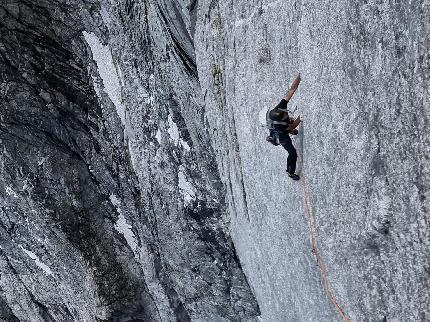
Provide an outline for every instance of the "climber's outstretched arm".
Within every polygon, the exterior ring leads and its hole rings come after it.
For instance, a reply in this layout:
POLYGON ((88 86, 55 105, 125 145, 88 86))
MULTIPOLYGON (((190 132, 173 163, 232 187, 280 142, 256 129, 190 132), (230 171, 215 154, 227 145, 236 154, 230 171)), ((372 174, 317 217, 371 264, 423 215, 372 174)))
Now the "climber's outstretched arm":
POLYGON ((285 96, 282 98, 288 102, 291 99, 298 87, 301 79, 300 76, 300 74, 298 74, 298 75, 294 80, 291 85, 288 91, 286 96, 285 96))

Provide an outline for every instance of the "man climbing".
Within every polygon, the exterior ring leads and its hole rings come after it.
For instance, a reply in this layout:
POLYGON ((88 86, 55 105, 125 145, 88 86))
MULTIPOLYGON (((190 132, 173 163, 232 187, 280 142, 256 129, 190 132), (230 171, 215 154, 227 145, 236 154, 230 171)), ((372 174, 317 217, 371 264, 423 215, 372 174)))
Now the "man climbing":
POLYGON ((300 179, 299 175, 295 174, 297 157, 297 152, 293 145, 289 134, 295 135, 299 134, 296 128, 301 121, 300 116, 295 119, 290 117, 287 109, 289 100, 291 99, 297 89, 300 82, 300 73, 292 83, 286 95, 276 107, 268 112, 266 116, 267 122, 269 127, 270 133, 266 140, 275 145, 281 145, 288 151, 287 166, 287 170, 288 176, 294 180, 298 180, 300 179))

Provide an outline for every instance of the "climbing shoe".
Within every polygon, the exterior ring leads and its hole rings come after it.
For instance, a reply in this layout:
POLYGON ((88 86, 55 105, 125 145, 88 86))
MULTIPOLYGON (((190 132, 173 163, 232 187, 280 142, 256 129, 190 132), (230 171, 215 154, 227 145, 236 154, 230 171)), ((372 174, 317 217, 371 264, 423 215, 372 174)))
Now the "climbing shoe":
POLYGON ((290 134, 293 135, 298 135, 298 131, 299 130, 295 129, 291 131, 290 134))
POLYGON ((295 174, 296 173, 291 173, 287 172, 289 177, 293 179, 294 180, 298 180, 300 179, 299 175, 295 174))

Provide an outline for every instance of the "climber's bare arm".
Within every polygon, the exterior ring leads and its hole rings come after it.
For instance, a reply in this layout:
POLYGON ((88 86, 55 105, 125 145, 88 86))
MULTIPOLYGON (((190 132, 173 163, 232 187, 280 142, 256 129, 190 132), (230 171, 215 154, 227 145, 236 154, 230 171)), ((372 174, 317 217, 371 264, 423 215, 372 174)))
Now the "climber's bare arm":
POLYGON ((294 80, 291 85, 288 91, 286 96, 285 96, 282 98, 288 102, 291 99, 298 87, 301 79, 300 76, 300 74, 298 74, 298 75, 294 80))
POLYGON ((287 131, 291 133, 301 122, 300 116, 299 116, 295 119, 294 119, 293 123, 291 123, 288 127, 287 131))

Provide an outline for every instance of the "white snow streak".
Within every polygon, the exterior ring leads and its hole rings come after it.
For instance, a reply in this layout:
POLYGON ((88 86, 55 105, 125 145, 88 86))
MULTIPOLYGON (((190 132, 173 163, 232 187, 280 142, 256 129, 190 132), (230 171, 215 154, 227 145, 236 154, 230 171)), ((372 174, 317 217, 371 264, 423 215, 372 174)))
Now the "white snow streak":
POLYGON ((110 196, 110 200, 112 204, 116 207, 118 212, 121 213, 120 205, 121 205, 120 201, 116 195, 112 194, 110 196))
POLYGON ((132 230, 132 225, 128 224, 126 219, 122 213, 121 209, 120 207, 121 203, 117 196, 113 194, 110 195, 110 200, 112 204, 116 207, 117 211, 119 214, 118 219, 115 225, 115 229, 123 235, 131 249, 135 252, 137 248, 137 243, 136 238, 132 230))
POLYGON ((169 134, 172 140, 175 144, 176 146, 180 144, 186 151, 190 151, 191 148, 190 147, 187 142, 180 138, 180 133, 178 128, 176 124, 173 120, 171 116, 169 114, 168 119, 168 123, 169 127, 167 131, 169 134))
POLYGON ((161 143, 161 131, 158 129, 156 134, 155 137, 160 145, 161 143))
MULTIPOLYGON (((103 81, 104 90, 115 106, 118 114, 123 124, 125 124, 125 109, 122 103, 122 90, 120 77, 117 73, 121 73, 115 64, 109 46, 104 46, 94 33, 88 33, 84 31, 83 34, 88 44, 91 48, 93 58, 96 62, 99 74, 103 81)), ((99 90, 95 87, 96 93, 99 90)))
POLYGON ((117 221, 115 225, 115 229, 122 234, 125 238, 132 251, 135 252, 137 248, 137 243, 136 238, 132 230, 132 225, 128 224, 126 218, 121 214, 120 214, 117 221))
POLYGON ((168 118, 168 121, 169 127, 167 131, 169 134, 171 138, 175 143, 177 145, 179 142, 180 137, 178 128, 176 124, 173 120, 171 116, 169 114, 168 118))
POLYGON ((188 204, 196 198, 196 190, 191 183, 187 180, 183 171, 184 171, 182 166, 181 166, 178 173, 179 189, 182 194, 183 195, 185 204, 188 204))
POLYGON ((50 275, 54 275, 53 274, 51 270, 47 265, 40 261, 39 257, 37 255, 30 251, 26 249, 20 244, 19 243, 19 247, 33 260, 34 260, 36 265, 43 270, 46 274, 50 275))

